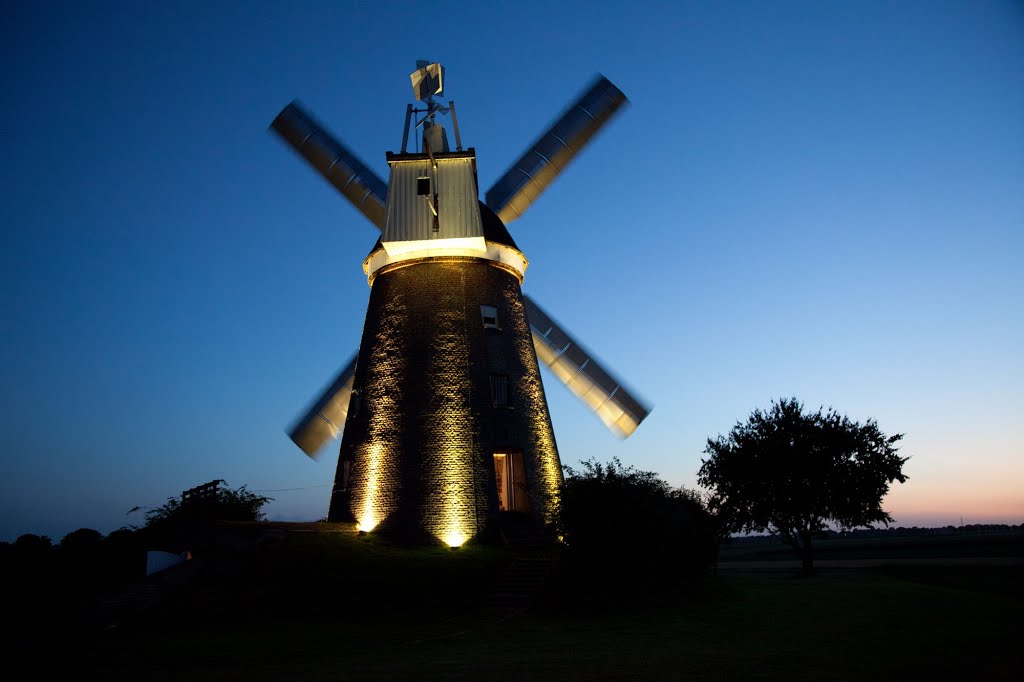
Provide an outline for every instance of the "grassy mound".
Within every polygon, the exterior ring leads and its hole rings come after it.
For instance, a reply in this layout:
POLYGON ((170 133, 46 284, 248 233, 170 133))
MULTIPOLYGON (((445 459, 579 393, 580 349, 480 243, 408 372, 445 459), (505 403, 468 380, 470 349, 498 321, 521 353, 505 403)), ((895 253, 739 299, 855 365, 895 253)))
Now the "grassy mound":
POLYGON ((373 535, 358 535, 352 532, 305 532, 267 535, 247 549, 217 553, 193 583, 153 615, 172 626, 191 627, 198 620, 210 627, 227 627, 285 619, 332 623, 340 618, 350 622, 376 623, 406 619, 417 614, 456 615, 474 607, 511 558, 503 549, 469 544, 456 550, 439 547, 403 547, 373 535))

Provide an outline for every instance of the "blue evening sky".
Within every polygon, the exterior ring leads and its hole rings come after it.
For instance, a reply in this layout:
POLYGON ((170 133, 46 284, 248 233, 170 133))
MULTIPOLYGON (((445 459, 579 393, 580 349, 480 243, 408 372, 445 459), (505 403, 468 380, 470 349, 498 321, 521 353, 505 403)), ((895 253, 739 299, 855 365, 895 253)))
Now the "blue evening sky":
POLYGON ((359 265, 377 236, 372 226, 266 129, 277 112, 296 96, 385 178, 384 152, 397 149, 416 58, 444 62, 464 142, 477 148, 481 188, 489 186, 598 71, 629 95, 631 104, 511 230, 532 264, 524 287, 656 408, 634 437, 620 442, 548 374, 545 382, 563 462, 615 457, 692 487, 705 441, 777 397, 795 395, 809 406, 832 405, 856 419, 877 418, 884 432, 904 432, 909 481, 885 502, 901 525, 1024 520, 1024 7, 1018 2, 378 2, 6 3, 1 11, 0 320, 0 540, 35 531, 58 538, 81 525, 108 531, 143 518, 125 513, 214 478, 272 493, 271 518, 312 519, 325 515, 337 445, 317 463, 304 457, 283 430, 357 345, 369 290, 359 265))

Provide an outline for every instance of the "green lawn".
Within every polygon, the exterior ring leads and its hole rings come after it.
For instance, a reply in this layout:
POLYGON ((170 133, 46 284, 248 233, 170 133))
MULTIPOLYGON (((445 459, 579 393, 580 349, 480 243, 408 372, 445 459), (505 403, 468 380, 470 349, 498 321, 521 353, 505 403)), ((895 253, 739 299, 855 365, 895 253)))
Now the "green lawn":
POLYGON ((89 676, 141 679, 324 679, 362 677, 457 678, 676 678, 711 677, 945 679, 1016 679, 1024 663, 1019 646, 1022 632, 1020 567, 898 567, 824 571, 815 578, 796 578, 786 571, 724 571, 709 577, 692 598, 630 609, 595 609, 577 616, 552 606, 504 621, 483 609, 484 595, 510 557, 503 550, 468 547, 459 550, 395 548, 376 540, 339 535, 288 537, 210 572, 144 619, 81 641, 89 651, 89 676))

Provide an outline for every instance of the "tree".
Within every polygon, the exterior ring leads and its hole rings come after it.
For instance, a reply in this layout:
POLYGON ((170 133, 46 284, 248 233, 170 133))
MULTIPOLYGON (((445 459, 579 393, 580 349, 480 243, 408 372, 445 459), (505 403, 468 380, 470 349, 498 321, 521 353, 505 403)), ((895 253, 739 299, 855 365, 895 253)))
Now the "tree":
POLYGON ((744 423, 738 422, 727 436, 708 439, 698 477, 700 485, 711 491, 710 507, 725 532, 769 532, 779 536, 799 553, 806 574, 813 570, 812 538, 831 523, 843 529, 893 521, 880 505, 893 481, 906 482, 902 467, 908 458, 898 456, 897 444, 904 435, 885 436, 872 418, 861 425, 831 409, 806 412, 795 397, 776 401, 766 413, 757 408, 744 423))
POLYGON ((261 508, 273 499, 248 491, 244 485, 239 488, 215 487, 215 494, 204 497, 170 497, 165 504, 146 513, 146 523, 141 532, 150 545, 176 552, 185 549, 207 548, 213 537, 208 532, 215 521, 261 521, 266 518, 261 508))
POLYGON ((98 550, 104 535, 93 529, 81 528, 65 535, 59 544, 61 551, 71 554, 86 554, 90 553, 95 554, 98 550))
POLYGON ((604 600, 620 596, 639 597, 645 592, 662 594, 666 589, 686 588, 712 561, 717 546, 707 510, 697 493, 680 488, 675 489, 653 472, 636 470, 614 458, 606 464, 591 460, 582 462, 580 471, 566 466, 566 477, 561 491, 558 518, 558 531, 564 541, 567 563, 570 568, 572 588, 590 595, 598 588, 604 600))
POLYGON ((147 528, 167 521, 190 520, 197 517, 204 520, 243 521, 262 521, 266 517, 261 508, 274 499, 259 495, 247 490, 247 485, 236 489, 226 487, 216 488, 216 498, 193 501, 170 497, 165 504, 146 513, 147 528))

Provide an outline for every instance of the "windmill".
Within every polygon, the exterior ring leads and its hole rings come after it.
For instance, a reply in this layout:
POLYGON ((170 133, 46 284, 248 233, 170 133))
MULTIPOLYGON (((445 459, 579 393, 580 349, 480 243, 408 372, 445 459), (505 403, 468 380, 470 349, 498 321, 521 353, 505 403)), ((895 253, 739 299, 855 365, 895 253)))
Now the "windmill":
POLYGON ((550 519, 563 476, 539 370, 540 361, 616 434, 627 438, 650 411, 520 288, 529 263, 505 226, 520 217, 627 100, 621 91, 603 76, 594 82, 479 200, 474 147, 463 149, 454 101, 444 101, 444 67, 420 61, 411 77, 416 103, 407 105, 401 152, 385 154, 391 173, 387 184, 293 101, 276 118, 270 127, 339 191, 382 233, 362 263, 371 291, 359 350, 288 432, 295 443, 311 457, 338 434, 343 434, 328 519, 355 521, 362 531, 385 530, 406 536, 433 537, 454 546, 511 518, 527 519, 538 526, 550 519), (443 118, 449 117, 457 146, 451 150, 443 118), (410 131, 418 149, 408 150, 410 131))

